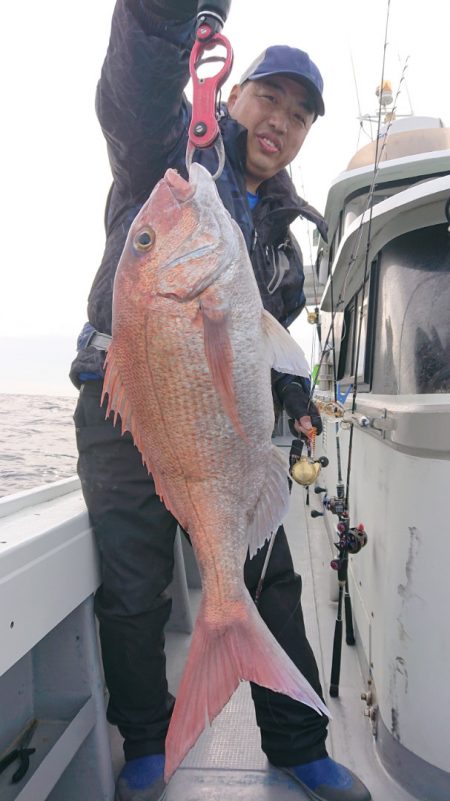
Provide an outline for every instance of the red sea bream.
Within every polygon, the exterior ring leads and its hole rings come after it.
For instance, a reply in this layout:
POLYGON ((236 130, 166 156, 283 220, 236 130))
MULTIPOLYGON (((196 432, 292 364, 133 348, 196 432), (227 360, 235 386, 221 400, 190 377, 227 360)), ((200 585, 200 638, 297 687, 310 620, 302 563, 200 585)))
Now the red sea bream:
POLYGON ((166 742, 166 779, 175 771, 204 728, 206 719, 214 720, 242 680, 248 680, 290 696, 328 715, 327 708, 273 637, 256 610, 243 581, 243 565, 249 548, 252 556, 278 527, 286 512, 289 499, 286 462, 271 442, 274 419, 270 374, 271 367, 287 373, 306 375, 309 369, 302 351, 277 321, 264 310, 242 233, 223 205, 210 174, 198 164, 192 164, 188 183, 171 169, 157 185, 132 224, 116 274, 113 303, 113 339, 108 353, 104 391, 109 397, 108 410, 120 415, 123 431, 130 431, 163 501, 191 537, 202 579, 202 601, 166 742))

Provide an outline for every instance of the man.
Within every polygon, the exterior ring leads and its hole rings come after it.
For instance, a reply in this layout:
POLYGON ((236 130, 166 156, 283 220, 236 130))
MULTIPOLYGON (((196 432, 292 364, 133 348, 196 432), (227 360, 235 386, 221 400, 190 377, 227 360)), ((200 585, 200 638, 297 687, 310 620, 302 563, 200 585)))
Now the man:
MULTIPOLYGON (((102 582, 95 599, 106 679, 109 691, 108 720, 117 725, 124 738, 125 765, 118 779, 116 801, 161 801, 164 797, 164 742, 174 702, 166 683, 163 629, 171 611, 165 591, 172 578, 174 538, 178 524, 157 498, 154 486, 128 433, 122 437, 100 407, 105 340, 102 336, 111 334, 111 307, 114 275, 130 224, 158 180, 170 166, 186 175, 185 160, 190 107, 182 93, 189 77, 188 58, 194 39, 197 12, 208 5, 198 0, 116 0, 109 46, 97 92, 97 111, 107 143, 114 180, 106 210, 107 239, 104 256, 88 299, 89 322, 82 333, 70 376, 81 389, 75 416, 81 482, 101 558, 102 582)), ((221 198, 243 232, 265 307, 287 327, 304 307, 302 259, 288 226, 299 215, 311 220, 325 233, 322 216, 298 197, 284 168, 294 159, 317 116, 324 113, 321 75, 303 51, 278 46, 266 49, 233 88, 219 124, 226 152, 225 167, 216 184, 221 198)), ((251 685, 263 749, 272 764, 287 770, 311 798, 327 801, 368 801, 370 795, 358 778, 328 757, 325 746, 327 719, 284 695, 251 685)), ((322 694, 315 660, 306 637, 300 603, 301 579, 295 574, 284 530, 281 526, 276 536, 258 609, 272 632, 318 693, 322 694)), ((313 423, 321 433, 321 420, 301 378, 273 373, 273 389, 276 402, 287 410, 298 431, 307 433, 313 423)), ((266 547, 244 566, 245 583, 254 597, 266 553, 266 547)), ((212 173, 216 167, 216 155, 209 150, 196 154, 212 173)), ((214 0, 214 10, 226 15, 230 0, 214 0)))

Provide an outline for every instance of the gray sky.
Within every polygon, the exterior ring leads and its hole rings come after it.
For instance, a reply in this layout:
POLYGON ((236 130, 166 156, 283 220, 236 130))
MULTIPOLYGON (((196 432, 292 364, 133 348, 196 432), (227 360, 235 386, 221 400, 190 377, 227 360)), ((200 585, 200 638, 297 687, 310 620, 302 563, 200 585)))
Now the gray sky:
MULTIPOLYGON (((94 94, 109 35, 114 0, 80 0, 76 3, 65 3, 60 0, 25 0, 0 5, 0 66, 2 78, 2 142, 1 241, 2 289, 0 305, 0 337, 55 335, 75 338, 85 318, 86 298, 103 251, 103 210, 110 179, 105 147, 94 111, 94 94)), ((357 96, 351 62, 353 57, 361 113, 376 112, 375 89, 380 82, 387 3, 381 0, 317 0, 308 4, 295 0, 234 0, 224 33, 230 38, 236 58, 232 75, 236 80, 254 57, 267 45, 284 43, 301 47, 316 61, 324 77, 326 116, 315 124, 292 171, 298 191, 323 212, 327 188, 333 178, 344 169, 355 150, 370 140, 359 128, 357 96)), ((392 0, 385 74, 396 91, 406 58, 410 58, 399 102, 399 113, 408 113, 412 107, 415 113, 440 117, 450 126, 450 93, 448 89, 448 37, 450 26, 450 3, 446 0, 431 0, 418 4, 405 0, 392 0)), ((309 256, 305 225, 301 235, 306 261, 309 256)))

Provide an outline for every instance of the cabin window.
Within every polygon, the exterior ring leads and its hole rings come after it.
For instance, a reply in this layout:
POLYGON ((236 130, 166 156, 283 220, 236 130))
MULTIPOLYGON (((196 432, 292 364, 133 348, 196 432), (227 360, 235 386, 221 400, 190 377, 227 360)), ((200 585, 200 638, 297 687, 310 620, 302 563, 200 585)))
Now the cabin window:
POLYGON ((355 323, 356 316, 355 309, 355 297, 346 308, 344 312, 344 316, 341 343, 337 380, 341 380, 345 377, 350 384, 353 374, 353 358, 355 323))
POLYGON ((380 258, 372 388, 373 392, 381 394, 413 394, 450 392, 450 237, 445 224, 421 229, 402 235, 385 246, 380 258))
POLYGON ((367 280, 364 293, 362 287, 345 308, 337 375, 338 380, 345 385, 354 383, 355 374, 357 370, 358 387, 364 390, 364 385, 369 383, 368 343, 367 336, 368 327, 369 293, 369 282, 367 280), (361 317, 361 305, 362 307, 362 320, 361 317))
POLYGON ((339 244, 341 240, 343 231, 343 212, 341 211, 339 215, 339 219, 337 233, 337 243, 339 244))
MULTIPOLYGON (((342 233, 345 233, 350 225, 368 209, 368 195, 370 191, 370 187, 364 187, 355 194, 347 198, 345 203, 342 233)), ((373 194, 372 202, 372 206, 376 206, 379 203, 409 187, 406 183, 393 183, 383 185, 382 189, 376 189, 373 194)))
POLYGON ((345 206, 344 227, 344 233, 352 223, 366 210, 367 204, 367 192, 363 195, 360 195, 347 202, 345 206))
POLYGON ((328 271, 328 275, 330 274, 334 258, 336 248, 337 236, 338 235, 335 235, 332 240, 330 244, 329 250, 328 271))

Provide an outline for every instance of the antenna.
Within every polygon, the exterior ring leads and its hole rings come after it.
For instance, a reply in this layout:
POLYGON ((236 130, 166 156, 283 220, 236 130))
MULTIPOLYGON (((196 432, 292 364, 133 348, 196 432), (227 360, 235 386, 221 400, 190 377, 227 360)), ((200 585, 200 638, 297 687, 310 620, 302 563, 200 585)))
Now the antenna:
POLYGON ((359 144, 361 131, 368 132, 364 131, 362 114, 359 95, 355 66, 351 47, 349 45, 349 50, 353 76, 355 88, 356 98, 358 110, 358 118, 360 123, 359 128, 357 141, 356 145, 356 149, 359 149, 359 144))
MULTIPOLYGON (((408 55, 405 61, 405 65, 404 69, 403 78, 404 86, 406 93, 410 109, 410 113, 412 117, 414 114, 413 108, 406 80, 405 74, 406 70, 406 66, 409 60, 409 55, 408 55)), ((397 52, 398 60, 400 64, 401 66, 402 64, 402 60, 399 52, 397 52)))
POLYGON ((352 51, 350 46, 350 56, 354 81, 358 110, 358 116, 360 120, 362 116, 360 101, 357 82, 356 78, 356 74, 353 56, 352 51))

